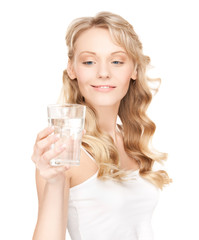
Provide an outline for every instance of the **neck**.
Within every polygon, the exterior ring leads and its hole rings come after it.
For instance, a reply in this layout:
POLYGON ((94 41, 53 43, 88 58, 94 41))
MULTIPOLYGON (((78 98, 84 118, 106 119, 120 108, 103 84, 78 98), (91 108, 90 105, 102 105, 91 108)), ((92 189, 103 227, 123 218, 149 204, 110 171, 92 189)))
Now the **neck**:
POLYGON ((119 106, 118 104, 115 106, 111 106, 103 107, 105 106, 99 107, 101 106, 95 107, 95 109, 97 114, 99 126, 101 130, 107 133, 113 138, 114 142, 116 142, 116 132, 117 134, 116 124, 117 118, 119 106))

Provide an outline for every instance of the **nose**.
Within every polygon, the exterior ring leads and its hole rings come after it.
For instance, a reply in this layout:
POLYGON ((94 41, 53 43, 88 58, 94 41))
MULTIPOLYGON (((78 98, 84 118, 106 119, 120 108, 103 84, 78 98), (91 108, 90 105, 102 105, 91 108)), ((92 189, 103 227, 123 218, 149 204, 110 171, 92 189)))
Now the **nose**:
POLYGON ((98 65, 97 78, 104 79, 109 79, 110 77, 110 71, 107 63, 106 62, 102 62, 104 63, 101 63, 98 65))

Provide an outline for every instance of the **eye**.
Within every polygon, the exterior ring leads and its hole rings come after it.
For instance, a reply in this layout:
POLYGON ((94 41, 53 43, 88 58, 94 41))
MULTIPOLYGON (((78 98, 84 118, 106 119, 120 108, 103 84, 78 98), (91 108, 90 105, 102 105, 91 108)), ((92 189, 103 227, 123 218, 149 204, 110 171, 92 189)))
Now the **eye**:
POLYGON ((92 61, 86 61, 84 62, 83 63, 83 64, 88 65, 92 65, 96 62, 92 61))
POLYGON ((119 61, 112 61, 113 64, 119 65, 124 63, 125 62, 119 61))

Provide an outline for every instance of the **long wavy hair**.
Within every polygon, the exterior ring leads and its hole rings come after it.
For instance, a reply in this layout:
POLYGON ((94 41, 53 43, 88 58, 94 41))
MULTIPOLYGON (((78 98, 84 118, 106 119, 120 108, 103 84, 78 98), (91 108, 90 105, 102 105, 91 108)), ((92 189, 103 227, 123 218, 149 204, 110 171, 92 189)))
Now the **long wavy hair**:
MULTIPOLYGON (((114 42, 124 48, 128 54, 133 60, 137 69, 137 76, 136 80, 131 80, 127 94, 121 101, 118 114, 122 123, 118 127, 123 135, 124 147, 126 152, 130 158, 134 159, 138 162, 140 175, 151 182, 155 185, 160 188, 171 181, 165 170, 153 171, 152 168, 155 161, 160 163, 167 158, 167 154, 153 150, 151 144, 151 140, 156 128, 155 124, 149 118, 146 113, 148 107, 152 99, 152 90, 149 86, 149 82, 155 80, 161 81, 158 79, 150 79, 146 74, 146 70, 150 63, 150 58, 144 55, 142 49, 142 45, 132 26, 124 19, 120 16, 109 12, 100 12, 94 17, 85 17, 76 19, 69 25, 66 36, 66 43, 68 47, 68 58, 73 61, 76 40, 81 33, 93 27, 108 29, 114 42)), ((109 135, 102 131, 99 127, 97 116, 94 108, 86 102, 79 89, 77 79, 70 79, 66 69, 63 73, 63 85, 58 103, 73 103, 87 105, 87 110, 85 124, 86 133, 83 137, 82 144, 87 151, 94 157, 99 168, 98 177, 103 179, 108 178, 114 179, 119 181, 124 180, 128 172, 119 168, 120 161, 118 152, 113 140, 109 135)))

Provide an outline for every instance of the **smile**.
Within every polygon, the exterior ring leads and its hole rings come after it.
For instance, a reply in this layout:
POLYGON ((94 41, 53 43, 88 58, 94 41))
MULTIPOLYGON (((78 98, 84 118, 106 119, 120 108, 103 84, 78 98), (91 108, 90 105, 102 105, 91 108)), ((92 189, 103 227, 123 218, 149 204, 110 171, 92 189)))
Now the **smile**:
POLYGON ((107 93, 112 92, 116 87, 117 86, 105 85, 91 85, 91 86, 96 92, 107 93))
POLYGON ((116 86, 104 85, 90 85, 95 88, 105 89, 116 88, 116 86))

